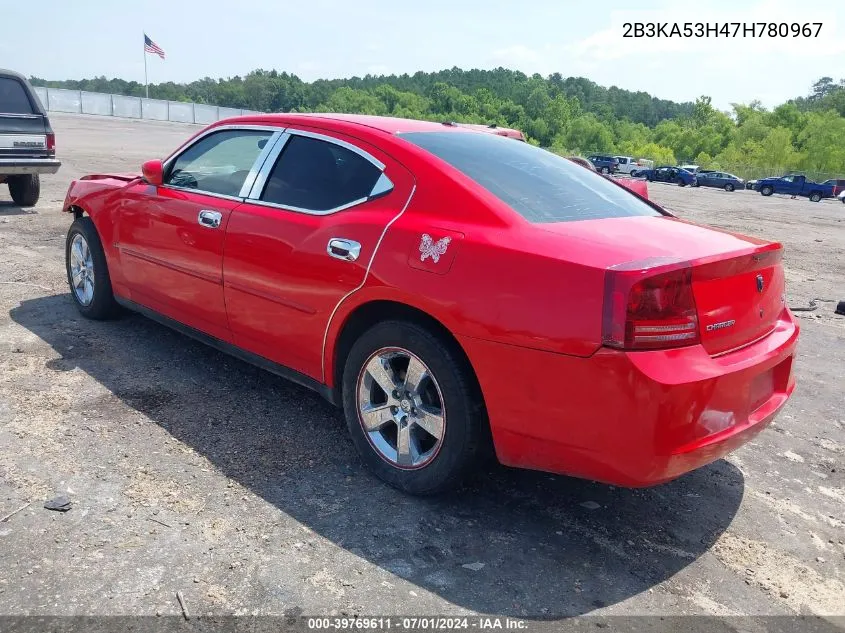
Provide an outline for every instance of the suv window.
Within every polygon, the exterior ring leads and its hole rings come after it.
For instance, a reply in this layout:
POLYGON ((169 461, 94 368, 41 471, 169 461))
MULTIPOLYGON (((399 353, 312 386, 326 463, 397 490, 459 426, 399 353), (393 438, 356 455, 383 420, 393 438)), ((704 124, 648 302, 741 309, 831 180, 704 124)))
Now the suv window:
POLYGON ((33 109, 26 90, 22 83, 15 78, 7 77, 0 77, 0 113, 21 114, 33 114, 33 109))
POLYGON ((204 137, 181 153, 171 165, 164 180, 165 184, 217 194, 237 197, 253 165, 273 132, 269 130, 244 130, 223 130, 204 137))
POLYGON ((431 153, 460 171, 497 197, 530 222, 541 223, 635 216, 660 216, 659 212, 622 187, 572 161, 529 144, 513 143, 498 136, 450 132, 414 132, 401 134, 403 138, 431 153))
POLYGON ((293 134, 288 140, 280 156, 268 177, 265 188, 260 197, 262 201, 303 210, 324 212, 339 208, 368 198, 382 174, 381 170, 360 154, 334 143, 310 137, 293 134))

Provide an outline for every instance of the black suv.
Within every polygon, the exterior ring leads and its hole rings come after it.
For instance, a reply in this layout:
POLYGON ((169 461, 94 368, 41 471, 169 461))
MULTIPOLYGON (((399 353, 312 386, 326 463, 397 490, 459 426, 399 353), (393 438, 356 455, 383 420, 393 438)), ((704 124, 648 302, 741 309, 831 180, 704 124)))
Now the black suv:
POLYGON ((62 164, 55 157, 55 137, 44 108, 31 86, 24 76, 12 71, 0 69, 0 183, 6 182, 14 202, 21 206, 34 206, 39 199, 40 187, 39 173, 54 174, 62 164))
POLYGON ((618 171, 619 167, 619 161, 615 157, 608 155, 600 155, 594 154, 587 157, 589 161, 593 164, 598 172, 605 174, 614 173, 618 171))

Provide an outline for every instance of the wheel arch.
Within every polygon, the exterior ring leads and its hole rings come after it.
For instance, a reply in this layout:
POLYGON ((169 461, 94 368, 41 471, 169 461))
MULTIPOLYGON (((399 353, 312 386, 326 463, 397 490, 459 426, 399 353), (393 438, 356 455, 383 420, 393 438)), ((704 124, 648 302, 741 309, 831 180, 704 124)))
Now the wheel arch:
POLYGON ((484 401, 479 381, 468 355, 451 329, 439 319, 420 307, 392 298, 371 298, 357 304, 346 312, 338 325, 332 338, 326 345, 324 381, 332 396, 339 402, 342 377, 346 359, 355 341, 366 330, 381 321, 402 319, 423 326, 439 336, 465 364, 479 398, 484 401))

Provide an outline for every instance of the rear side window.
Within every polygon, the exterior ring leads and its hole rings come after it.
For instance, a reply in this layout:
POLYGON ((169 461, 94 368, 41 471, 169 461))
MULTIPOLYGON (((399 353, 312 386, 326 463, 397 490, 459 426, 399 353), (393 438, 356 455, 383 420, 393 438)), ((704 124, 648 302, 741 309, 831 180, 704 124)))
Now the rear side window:
POLYGON ((545 223, 634 216, 660 216, 659 212, 626 189, 591 171, 565 158, 526 143, 511 143, 506 139, 491 135, 453 132, 414 132, 401 134, 402 137, 447 162, 493 194, 530 222, 545 223))
POLYGON ((16 79, 7 77, 0 77, 0 113, 17 114, 33 114, 33 109, 26 90, 20 81, 16 79))
POLYGON ((305 136, 292 135, 287 142, 278 160, 270 173, 260 199, 265 202, 308 211, 325 212, 364 200, 369 197, 381 175, 381 170, 367 159, 351 150, 333 143, 305 136))

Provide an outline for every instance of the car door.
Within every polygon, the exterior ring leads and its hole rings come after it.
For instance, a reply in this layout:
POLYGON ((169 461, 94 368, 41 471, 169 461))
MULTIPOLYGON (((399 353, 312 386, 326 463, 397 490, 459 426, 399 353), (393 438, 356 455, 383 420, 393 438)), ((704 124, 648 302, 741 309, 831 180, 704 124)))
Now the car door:
POLYGON ((226 228, 232 211, 241 203, 242 190, 254 180, 259 160, 268 153, 270 141, 280 136, 281 132, 273 128, 220 126, 197 138, 164 164, 164 185, 156 187, 141 180, 127 188, 122 195, 117 221, 116 237, 121 269, 131 300, 224 341, 231 340, 224 302, 222 279, 223 249, 226 228))
POLYGON ((413 177, 403 166, 371 144, 330 131, 299 126, 288 130, 276 144, 245 203, 234 210, 229 221, 224 259, 224 290, 229 322, 235 345, 317 380, 323 380, 323 346, 328 322, 341 300, 363 284, 373 254, 388 223, 397 216, 408 202, 413 188, 413 177))
POLYGON ((776 180, 773 186, 773 192, 781 194, 792 194, 797 188, 794 182, 795 177, 790 175, 776 180))

